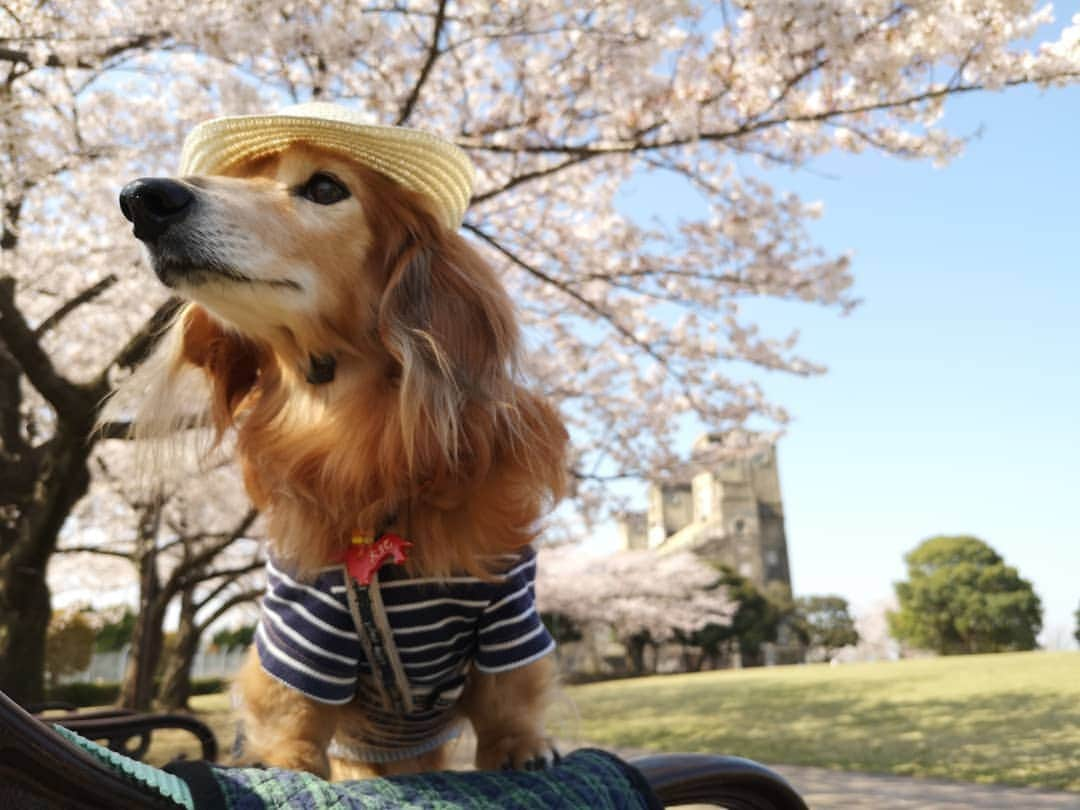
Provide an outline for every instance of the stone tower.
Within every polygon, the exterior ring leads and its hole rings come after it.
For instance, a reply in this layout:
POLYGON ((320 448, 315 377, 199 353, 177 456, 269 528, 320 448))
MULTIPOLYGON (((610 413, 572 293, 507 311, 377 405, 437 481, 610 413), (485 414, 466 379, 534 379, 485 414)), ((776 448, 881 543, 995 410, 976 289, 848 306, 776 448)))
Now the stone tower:
POLYGON ((711 561, 727 566, 762 588, 772 583, 780 583, 790 590, 791 582, 775 445, 750 454, 714 461, 708 460, 721 440, 714 436, 704 436, 695 443, 692 459, 674 481, 650 484, 648 514, 626 515, 622 523, 624 548, 655 548, 662 552, 678 549, 688 549, 711 561))

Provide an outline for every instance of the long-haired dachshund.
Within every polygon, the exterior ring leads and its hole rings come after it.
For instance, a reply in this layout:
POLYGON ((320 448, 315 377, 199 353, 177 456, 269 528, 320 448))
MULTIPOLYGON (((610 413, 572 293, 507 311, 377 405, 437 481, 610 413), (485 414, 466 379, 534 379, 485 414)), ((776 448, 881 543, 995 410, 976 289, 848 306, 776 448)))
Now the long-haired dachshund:
POLYGON ((563 493, 567 434, 554 408, 519 383, 519 333, 511 300, 491 267, 438 216, 430 199, 354 159, 299 142, 278 152, 235 164, 222 175, 139 179, 121 192, 121 208, 148 249, 157 277, 186 301, 156 353, 133 383, 143 400, 136 420, 143 436, 164 435, 184 421, 196 382, 207 390, 204 410, 220 438, 231 433, 250 497, 267 514, 271 557, 256 642, 237 680, 248 758, 276 766, 346 777, 437 769, 445 765, 446 745, 466 717, 477 731, 477 767, 538 767, 550 753, 542 719, 553 677, 552 642, 533 606, 534 542, 540 518, 563 493))

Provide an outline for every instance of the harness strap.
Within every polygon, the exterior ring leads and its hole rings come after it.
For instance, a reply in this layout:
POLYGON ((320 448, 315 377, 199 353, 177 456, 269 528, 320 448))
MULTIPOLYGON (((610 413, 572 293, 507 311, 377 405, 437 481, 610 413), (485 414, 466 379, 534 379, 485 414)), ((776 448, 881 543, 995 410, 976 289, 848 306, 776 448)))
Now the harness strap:
POLYGON ((370 584, 366 586, 359 585, 345 568, 346 593, 351 616, 366 656, 372 668, 373 679, 382 699, 384 707, 402 716, 414 712, 413 698, 400 659, 382 600, 377 570, 373 575, 370 584))

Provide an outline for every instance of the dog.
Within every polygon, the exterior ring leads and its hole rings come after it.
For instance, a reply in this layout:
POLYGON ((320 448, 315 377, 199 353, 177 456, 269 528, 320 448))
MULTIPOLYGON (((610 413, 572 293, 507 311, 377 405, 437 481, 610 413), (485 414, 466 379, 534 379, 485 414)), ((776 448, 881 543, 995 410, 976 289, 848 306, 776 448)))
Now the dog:
POLYGON ((552 642, 532 604, 533 552, 539 521, 565 491, 567 433, 555 408, 521 382, 518 366, 520 334, 511 300, 495 272, 443 217, 430 197, 339 151, 299 140, 274 153, 244 159, 217 174, 135 180, 121 192, 121 208, 147 249, 155 274, 185 302, 135 384, 141 392, 136 435, 165 435, 183 421, 194 373, 205 382, 207 417, 219 439, 232 437, 247 491, 267 519, 271 562, 257 638, 237 679, 247 760, 343 779, 443 769, 452 737, 466 719, 477 733, 477 768, 542 768, 556 756, 545 734, 543 716, 553 688, 552 642))

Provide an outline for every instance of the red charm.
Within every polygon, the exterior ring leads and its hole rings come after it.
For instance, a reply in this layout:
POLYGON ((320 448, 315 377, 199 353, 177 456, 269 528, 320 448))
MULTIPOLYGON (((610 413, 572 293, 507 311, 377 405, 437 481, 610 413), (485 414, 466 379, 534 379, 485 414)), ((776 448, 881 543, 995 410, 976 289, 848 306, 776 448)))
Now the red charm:
POLYGON ((413 545, 408 541, 395 534, 384 534, 376 542, 370 537, 354 535, 351 546, 343 556, 341 560, 345 565, 350 576, 362 585, 369 585, 376 571, 389 560, 398 565, 407 560, 407 550, 413 545))

